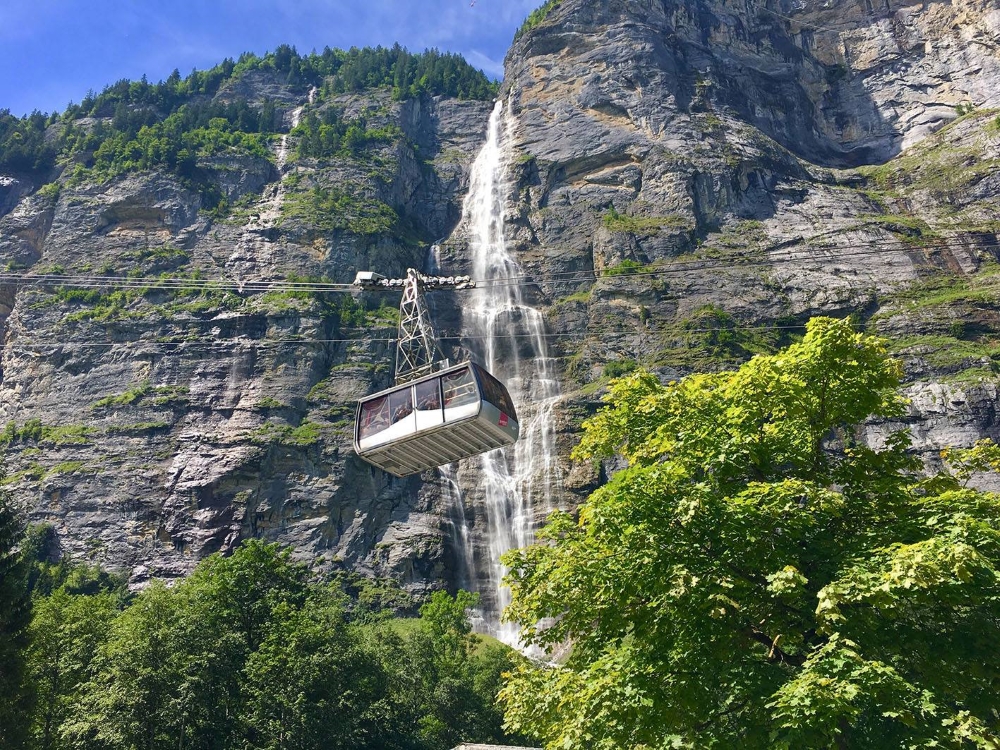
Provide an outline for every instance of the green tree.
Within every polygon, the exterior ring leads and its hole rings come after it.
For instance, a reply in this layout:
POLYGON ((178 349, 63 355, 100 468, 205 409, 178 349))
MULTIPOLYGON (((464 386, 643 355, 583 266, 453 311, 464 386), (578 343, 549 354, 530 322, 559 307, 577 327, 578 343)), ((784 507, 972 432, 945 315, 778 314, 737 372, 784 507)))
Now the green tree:
POLYGON ((60 587, 49 595, 36 598, 31 626, 31 645, 29 653, 29 667, 36 698, 32 730, 33 746, 45 750, 66 747, 61 735, 62 727, 80 701, 83 686, 93 677, 94 656, 107 639, 111 622, 116 614, 115 599, 111 594, 75 595, 68 593, 65 587, 60 587))
POLYGON ((338 750, 378 746, 378 737, 373 736, 373 717, 370 709, 385 691, 384 676, 378 665, 360 648, 354 633, 346 624, 341 604, 319 593, 311 598, 302 609, 276 612, 276 621, 260 646, 250 657, 244 670, 246 699, 244 719, 249 747, 265 750, 326 748, 338 750))
POLYGON ((231 747, 249 741, 242 719, 251 696, 262 696, 262 686, 249 678, 258 651, 287 629, 286 620, 301 609, 308 597, 307 568, 291 561, 289 550, 257 539, 250 539, 241 544, 230 557, 213 555, 202 562, 188 579, 176 588, 178 618, 171 639, 175 646, 178 669, 171 699, 170 714, 178 732, 177 744, 210 748, 231 747))
MULTIPOLYGON (((504 733, 501 716, 496 707, 496 698, 503 672, 511 669, 522 660, 512 649, 498 644, 485 646, 472 631, 467 612, 478 604, 479 595, 460 590, 455 596, 438 591, 420 609, 420 628, 409 637, 404 659, 398 665, 410 679, 410 684, 402 689, 413 699, 409 707, 414 717, 420 746, 435 750, 446 750, 464 742, 508 742, 517 739, 504 733)), ((405 684, 405 676, 398 683, 405 684)))
POLYGON ((28 595, 28 566, 18 546, 24 537, 24 523, 20 513, 9 493, 0 489, 0 750, 22 747, 27 733, 30 697, 25 678, 25 653, 28 643, 28 627, 31 621, 31 601, 28 595))
POLYGON ((258 539, 249 539, 242 543, 230 558, 214 555, 202 562, 189 581, 198 598, 208 600, 215 621, 221 626, 225 623, 238 635, 247 654, 256 650, 265 639, 276 609, 280 607, 301 608, 308 595, 307 567, 291 562, 290 551, 258 539))
POLYGON ((471 691, 472 674, 469 656, 474 642, 466 610, 478 604, 478 596, 462 590, 453 597, 442 591, 434 593, 429 601, 420 608, 421 628, 410 639, 410 667, 415 667, 419 680, 415 693, 421 697, 418 722, 421 736, 430 747, 450 748, 467 739, 473 739, 467 736, 477 704, 476 697, 471 691))
MULTIPOLYGON (((1000 683, 1000 508, 997 496, 967 489, 951 474, 921 479, 904 430, 866 447, 858 439, 868 417, 896 418, 904 413, 896 392, 901 372, 879 339, 855 333, 846 322, 815 318, 803 341, 776 355, 756 357, 734 372, 693 376, 665 386, 641 371, 612 385, 607 406, 587 423, 576 457, 594 460, 622 454, 629 464, 583 504, 578 520, 556 513, 544 531, 545 543, 506 556, 514 599, 507 615, 522 624, 528 642, 547 648, 572 641, 572 654, 563 666, 521 666, 501 693, 509 727, 541 736, 550 747, 625 748, 712 747, 782 748, 999 747, 997 696, 1000 683)), ((970 471, 991 464, 980 455, 951 456, 970 471)))
POLYGON ((54 560, 54 530, 39 525, 20 544, 19 559, 30 560, 35 603, 27 665, 37 698, 34 716, 9 713, 13 726, 31 729, 31 747, 124 750, 263 748, 321 748, 403 750, 446 750, 461 740, 484 741, 505 739, 495 701, 503 671, 511 669, 518 657, 507 647, 484 647, 472 632, 465 612, 476 600, 464 591, 455 598, 439 593, 426 604, 417 630, 376 610, 405 603, 409 598, 383 582, 346 584, 340 576, 329 585, 308 581, 308 569, 291 561, 288 550, 257 540, 248 540, 227 557, 215 555, 201 562, 189 577, 170 586, 157 582, 129 600, 116 578, 68 559, 54 560), (358 599, 348 610, 349 589, 358 599))
POLYGON ((95 658, 95 675, 82 689, 82 697, 72 716, 64 722, 62 732, 71 746, 86 747, 134 748, 144 750, 174 748, 180 744, 175 739, 183 733, 182 716, 176 709, 177 689, 182 680, 183 655, 176 638, 180 614, 177 597, 161 583, 154 583, 111 623, 108 639, 100 647, 95 658))
POLYGON ((247 540, 228 558, 215 555, 201 562, 189 578, 169 589, 158 582, 141 593, 111 625, 108 637, 98 650, 89 678, 83 685, 67 686, 68 693, 77 690, 80 696, 62 723, 62 733, 73 746, 120 748, 220 748, 256 746, 242 724, 249 698, 263 702, 261 684, 248 677, 261 671, 247 665, 261 661, 256 652, 288 630, 286 622, 307 600, 306 568, 290 561, 288 552, 258 540, 247 540))
POLYGON ((25 530, 21 515, 9 493, 0 488, 0 750, 21 747, 26 737, 30 703, 30 696, 25 678, 25 652, 29 639, 28 627, 30 623, 31 611, 27 577, 28 567, 19 549, 25 530))

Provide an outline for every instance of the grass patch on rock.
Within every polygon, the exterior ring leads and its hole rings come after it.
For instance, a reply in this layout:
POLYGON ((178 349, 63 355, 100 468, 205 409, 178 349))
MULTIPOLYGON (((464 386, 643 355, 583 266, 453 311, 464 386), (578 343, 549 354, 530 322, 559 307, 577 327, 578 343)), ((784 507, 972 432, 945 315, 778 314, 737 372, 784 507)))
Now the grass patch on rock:
POLYGON ((627 233, 641 235, 655 234, 668 229, 678 230, 691 228, 689 221, 683 217, 675 214, 658 216, 638 216, 622 214, 612 207, 605 212, 602 217, 602 223, 611 233, 627 233))
POLYGON ((984 265, 980 271, 974 275, 969 276, 952 273, 936 273, 898 290, 888 297, 885 304, 888 312, 876 316, 876 319, 894 314, 898 311, 914 311, 963 303, 994 303, 1000 291, 1000 265, 990 263, 984 265))
POLYGON ((31 419, 19 426, 13 421, 8 422, 0 435, 0 445, 10 445, 14 443, 47 443, 59 446, 64 445, 80 445, 89 443, 93 429, 85 425, 74 424, 57 426, 45 425, 38 419, 31 419))
POLYGON ((984 178, 996 172, 1000 165, 1000 159, 988 158, 986 144, 971 139, 963 133, 957 136, 955 132, 958 127, 978 127, 978 138, 996 140, 998 133, 994 126, 997 110, 982 110, 967 113, 926 139, 885 164, 860 168, 855 171, 866 178, 871 186, 884 194, 892 196, 919 191, 929 192, 947 204, 984 178))
POLYGON ((890 349, 893 355, 905 359, 918 359, 945 381, 995 379, 1000 370, 1000 337, 994 336, 981 337, 970 340, 964 340, 948 334, 924 334, 905 337, 892 341, 890 349))
POLYGON ((782 326, 789 321, 779 320, 772 326, 749 326, 739 321, 730 313, 715 305, 705 305, 659 332, 660 346, 649 358, 649 366, 667 366, 687 370, 714 370, 742 363, 757 354, 770 354, 791 343, 796 339, 796 331, 782 326))
POLYGON ((250 433, 249 438, 251 442, 261 445, 268 445, 277 444, 295 447, 307 447, 317 444, 322 439, 322 427, 318 424, 304 419, 297 427, 267 421, 260 427, 250 433))
POLYGON ((92 409, 102 409, 112 407, 129 405, 145 401, 157 406, 162 406, 186 401, 189 390, 186 386, 152 386, 149 380, 144 380, 122 393, 101 398, 92 405, 92 409))
MULTIPOLYGON (((337 186, 327 187, 316 185, 304 191, 291 190, 287 193, 281 209, 283 221, 295 220, 324 233, 344 230, 359 235, 374 235, 390 233, 398 224, 399 216, 392 207, 372 196, 363 195, 359 186, 352 190, 337 186)), ((293 188, 298 186, 297 180, 292 179, 289 184, 293 188)))
POLYGON ((626 259, 615 265, 607 267, 602 270, 601 275, 605 277, 610 277, 626 275, 630 275, 638 273, 646 268, 645 264, 630 259, 626 259))

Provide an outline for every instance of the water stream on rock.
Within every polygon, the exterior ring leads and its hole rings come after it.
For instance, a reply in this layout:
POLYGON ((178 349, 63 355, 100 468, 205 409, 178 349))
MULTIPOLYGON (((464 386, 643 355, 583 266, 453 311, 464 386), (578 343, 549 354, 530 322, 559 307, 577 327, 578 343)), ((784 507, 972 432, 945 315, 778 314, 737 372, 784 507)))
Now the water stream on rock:
MULTIPOLYGON (((277 260, 276 249, 268 234, 280 223, 286 190, 284 179, 289 153, 289 133, 283 133, 280 138, 275 153, 275 164, 278 176, 277 182, 266 189, 254 213, 250 217, 232 255, 227 264, 233 268, 238 279, 273 268, 277 260)), ((290 112, 290 131, 298 126, 303 112, 307 105, 303 104, 290 112)), ((315 99, 316 91, 314 87, 308 95, 308 104, 312 104, 315 99)))
POLYGON ((510 591, 500 585, 505 571, 499 560, 503 552, 533 543, 535 525, 551 511, 561 483, 555 442, 554 407, 560 396, 554 361, 547 347, 543 314, 525 302, 520 281, 525 274, 508 251, 504 231, 504 200, 509 188, 508 170, 512 153, 513 116, 498 101, 490 118, 487 141, 472 166, 469 191, 463 207, 463 221, 469 237, 473 277, 480 282, 463 314, 466 343, 490 372, 506 384, 517 410, 521 437, 514 446, 485 454, 471 464, 479 479, 473 488, 459 476, 458 486, 481 494, 486 511, 489 559, 479 561, 480 570, 475 573, 483 604, 481 627, 510 645, 518 645, 516 625, 500 622, 500 614, 510 601, 510 591))

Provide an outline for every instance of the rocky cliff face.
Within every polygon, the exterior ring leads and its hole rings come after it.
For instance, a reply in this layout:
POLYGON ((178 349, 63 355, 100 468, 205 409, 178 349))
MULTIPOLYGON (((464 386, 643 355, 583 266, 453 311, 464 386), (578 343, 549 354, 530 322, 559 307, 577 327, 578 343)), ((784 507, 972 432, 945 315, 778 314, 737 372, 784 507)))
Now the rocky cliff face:
MULTIPOLYGON (((752 4, 727 0, 562 0, 511 48, 502 97, 511 116, 505 226, 510 247, 531 280, 524 296, 546 314, 564 395, 556 411, 566 506, 574 504, 601 481, 606 470, 572 465, 566 457, 581 418, 593 410, 607 377, 642 363, 667 377, 728 365, 788 342, 811 314, 854 315, 860 324, 890 336, 906 364, 915 447, 933 464, 940 446, 1000 436, 995 407, 998 313, 995 303, 997 230, 1000 81, 1000 13, 984 0, 915 3, 892 0, 752 4)), ((31 272, 132 275, 149 288, 74 293, 45 285, 0 286, 4 344, 0 418, 7 428, 8 486, 33 507, 33 519, 53 522, 64 550, 123 569, 138 583, 151 576, 181 576, 201 557, 252 534, 294 545, 302 558, 395 577, 414 589, 457 581, 456 506, 439 478, 391 480, 351 455, 353 399, 390 381, 394 327, 391 313, 321 295, 241 292, 230 288, 156 289, 156 274, 248 283, 297 275, 350 281, 356 268, 394 273, 424 262, 429 242, 449 234, 439 259, 445 271, 468 271, 467 227, 457 224, 469 166, 485 135, 489 104, 427 97, 397 102, 382 93, 311 102, 273 81, 249 77, 221 96, 276 101, 287 119, 331 106, 366 115, 371 126, 394 124, 402 134, 361 159, 294 159, 294 135, 272 143, 272 156, 214 164, 218 187, 238 209, 222 220, 201 211, 200 197, 166 174, 146 173, 98 185, 57 176, 58 192, 16 175, 0 177, 0 262, 31 272), (316 212, 308 196, 337 187, 347 193, 332 224, 316 212), (401 219, 394 232, 380 229, 373 206, 389 206, 401 219)), ((447 332, 461 325, 458 301, 434 300, 447 332)), ((481 559, 486 513, 466 508, 481 559)), ((868 438, 877 441, 889 426, 871 425, 868 438)))
POLYGON ((33 519, 54 524, 63 551, 126 571, 135 585, 152 576, 182 576, 205 554, 227 549, 246 536, 262 536, 295 546, 299 556, 327 567, 341 563, 377 575, 391 575, 417 588, 446 578, 444 547, 449 511, 433 483, 391 481, 354 457, 351 442, 355 399, 390 382, 395 299, 384 309, 337 296, 297 292, 243 293, 229 285, 299 277, 351 281, 356 268, 374 268, 391 275, 424 263, 428 242, 445 234, 458 219, 467 165, 480 145, 489 104, 436 98, 394 102, 386 95, 346 96, 312 104, 267 81, 241 81, 240 97, 277 97, 288 124, 308 106, 318 113, 335 106, 348 118, 364 111, 370 128, 395 127, 399 135, 352 159, 296 159, 288 135, 274 141, 270 158, 231 160, 220 156, 213 165, 219 187, 238 209, 222 220, 204 212, 199 195, 164 173, 140 174, 101 184, 60 182, 62 190, 37 192, 14 177, 7 180, 0 229, 0 258, 17 272, 131 276, 139 287, 123 289, 97 281, 92 289, 7 284, 0 293, 0 310, 5 342, 0 408, 7 429, 8 486, 31 505, 33 519), (350 197, 332 229, 308 201, 314 189, 336 188, 350 197), (381 207, 395 211, 407 235, 369 230, 363 222, 381 207), (159 275, 193 279, 191 289, 157 288, 159 275), (220 279, 219 288, 199 284, 198 279, 220 279))
POLYGON ((955 105, 997 106, 1000 100, 995 84, 1000 73, 997 51, 1000 11, 984 0, 954 3, 847 0, 811 0, 758 4, 735 2, 613 2, 583 5, 568 0, 554 8, 542 28, 524 36, 510 53, 507 79, 514 91, 523 88, 530 100, 558 100, 563 108, 623 115, 655 136, 673 131, 690 113, 722 108, 809 162, 829 166, 852 166, 883 161, 955 118, 955 105), (574 63, 579 78, 564 78, 574 63))
MULTIPOLYGON (((605 372, 620 372, 636 362, 659 368, 665 378, 729 363, 780 344, 811 314, 852 315, 871 329, 891 335, 908 368, 916 447, 933 463, 939 447, 998 433, 993 421, 995 310, 986 300, 995 273, 998 123, 996 108, 1000 67, 998 14, 991 3, 899 3, 809 2, 755 6, 742 3, 620 0, 598 4, 564 0, 510 49, 504 93, 515 113, 515 179, 510 189, 509 231, 563 346, 568 416, 586 413, 605 372)), ((586 493, 601 478, 574 468, 570 488, 586 493)), ((572 442, 572 420, 563 441, 572 442)))

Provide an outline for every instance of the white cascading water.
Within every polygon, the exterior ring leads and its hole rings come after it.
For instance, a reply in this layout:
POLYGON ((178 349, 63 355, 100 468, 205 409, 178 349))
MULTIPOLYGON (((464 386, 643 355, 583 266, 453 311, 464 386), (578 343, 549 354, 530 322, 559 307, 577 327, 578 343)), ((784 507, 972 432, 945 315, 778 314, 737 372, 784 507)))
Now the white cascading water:
POLYGON ((500 584, 506 571, 499 560, 504 552, 533 543, 535 525, 551 511, 561 483, 555 442, 554 407, 560 395, 554 361, 548 350, 543 313, 524 302, 522 291, 523 272, 508 251, 504 230, 504 200, 509 188, 508 174, 514 119, 499 101, 490 117, 487 141, 472 166, 469 191, 463 207, 463 223, 469 236, 473 278, 479 280, 470 305, 462 311, 467 347, 479 355, 484 366, 507 386, 518 413, 520 440, 512 447, 487 453, 479 459, 479 487, 486 503, 489 568, 476 575, 484 601, 482 628, 510 645, 518 646, 517 626, 500 622, 500 614, 510 601, 510 590, 500 584))
MULTIPOLYGON (((252 214, 228 263, 233 269, 238 281, 246 280, 242 276, 258 273, 262 270, 269 271, 274 267, 278 256, 276 246, 268 237, 268 232, 279 224, 286 193, 286 187, 283 179, 288 161, 289 149, 289 133, 283 133, 280 138, 275 153, 275 164, 279 178, 275 185, 269 187, 258 204, 256 212, 252 214)), ((303 111, 307 105, 303 104, 290 112, 290 131, 299 125, 303 111)), ((310 106, 315 102, 317 90, 314 86, 309 93, 307 102, 310 106)))

